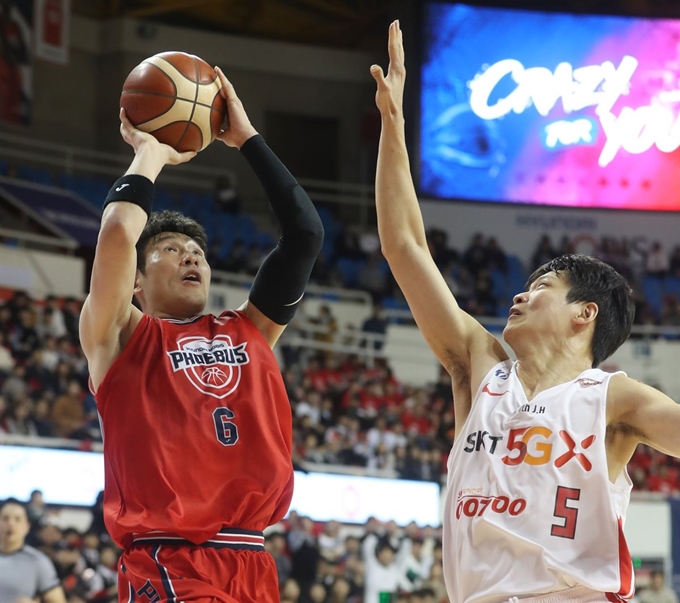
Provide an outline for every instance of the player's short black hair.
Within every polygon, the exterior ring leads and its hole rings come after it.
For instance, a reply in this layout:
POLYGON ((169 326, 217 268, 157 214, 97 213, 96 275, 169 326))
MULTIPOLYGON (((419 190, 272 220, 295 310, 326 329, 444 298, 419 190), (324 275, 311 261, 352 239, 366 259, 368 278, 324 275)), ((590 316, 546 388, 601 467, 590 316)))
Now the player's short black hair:
POLYGON ((577 254, 567 254, 554 259, 538 268, 528 279, 527 287, 543 275, 554 272, 559 276, 564 273, 570 288, 567 298, 567 303, 584 302, 594 302, 598 307, 598 314, 596 318, 591 350, 593 357, 593 368, 597 367, 617 350, 629 337, 635 313, 635 307, 632 290, 622 275, 609 265, 593 257, 577 254))
POLYGON ((137 255, 137 268, 144 274, 146 262, 146 252, 149 245, 153 244, 161 234, 170 232, 186 235, 195 241, 206 255, 207 253, 207 235, 203 227, 195 220, 179 212, 167 210, 151 213, 144 229, 136 245, 137 255))

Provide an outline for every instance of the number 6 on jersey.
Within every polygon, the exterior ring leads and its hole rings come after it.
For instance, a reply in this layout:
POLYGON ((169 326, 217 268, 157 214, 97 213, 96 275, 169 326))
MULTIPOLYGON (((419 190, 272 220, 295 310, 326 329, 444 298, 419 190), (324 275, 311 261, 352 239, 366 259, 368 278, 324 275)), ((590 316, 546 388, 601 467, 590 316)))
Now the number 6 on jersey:
POLYGON ((217 439, 223 446, 233 446, 238 440, 238 430, 236 424, 231 421, 235 416, 234 412, 226 407, 219 407, 214 410, 213 416, 217 439))

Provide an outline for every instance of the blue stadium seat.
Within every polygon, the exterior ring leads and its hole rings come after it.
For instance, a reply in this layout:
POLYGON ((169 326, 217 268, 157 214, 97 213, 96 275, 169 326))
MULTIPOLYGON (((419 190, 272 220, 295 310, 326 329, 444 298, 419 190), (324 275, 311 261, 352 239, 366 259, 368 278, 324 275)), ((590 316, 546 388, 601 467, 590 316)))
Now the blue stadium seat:
POLYGON ((680 278, 674 277, 667 277, 664 282, 663 289, 666 294, 676 295, 680 300, 680 278))
POLYGON ((355 260, 347 258, 339 258, 337 261, 337 268, 342 278, 344 287, 357 287, 359 272, 364 263, 364 260, 355 260))
POLYGON ((492 283, 492 292, 496 297, 504 299, 508 297, 509 291, 509 280, 506 275, 498 271, 491 271, 490 276, 492 283))
POLYGON ((658 317, 660 314, 663 298, 662 284, 660 279, 648 276, 643 278, 642 283, 643 292, 646 300, 658 317))
POLYGON ((258 232, 256 242, 260 248, 266 251, 270 250, 274 248, 276 244, 276 240, 270 233, 266 232, 258 232))
POLYGON ((257 229, 251 217, 245 214, 238 214, 234 216, 234 223, 235 233, 237 233, 238 238, 242 239, 247 246, 251 245, 256 242, 257 233, 257 229))
POLYGON ((17 174, 19 178, 39 184, 51 185, 55 183, 53 178, 49 171, 44 169, 27 166, 17 166, 17 174))
POLYGON ((154 204, 153 208, 155 211, 172 210, 177 210, 174 200, 170 192, 165 189, 156 188, 154 195, 154 204))

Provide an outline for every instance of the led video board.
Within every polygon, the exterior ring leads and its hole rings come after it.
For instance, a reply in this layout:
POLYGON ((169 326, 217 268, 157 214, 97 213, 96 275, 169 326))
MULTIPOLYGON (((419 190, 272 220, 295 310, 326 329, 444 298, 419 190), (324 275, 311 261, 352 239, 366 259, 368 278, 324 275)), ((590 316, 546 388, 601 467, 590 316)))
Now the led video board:
POLYGON ((430 2, 424 7, 420 101, 419 189, 422 195, 442 198, 564 206, 677 211, 680 205, 680 21, 526 11, 430 2))

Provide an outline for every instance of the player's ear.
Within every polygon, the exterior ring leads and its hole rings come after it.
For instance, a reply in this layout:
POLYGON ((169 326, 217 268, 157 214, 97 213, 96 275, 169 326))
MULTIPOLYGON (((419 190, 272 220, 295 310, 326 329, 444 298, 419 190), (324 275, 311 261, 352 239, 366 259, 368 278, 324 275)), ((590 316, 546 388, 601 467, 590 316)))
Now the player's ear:
POLYGON ((138 298, 142 290, 141 284, 140 282, 144 275, 141 270, 137 269, 136 272, 134 286, 133 291, 133 295, 138 298))
POLYGON ((585 324, 589 323, 594 322, 598 314, 599 310, 598 305, 594 302, 586 302, 581 306, 580 311, 574 319, 580 324, 585 324))

